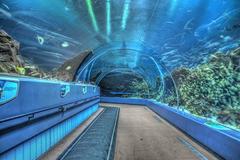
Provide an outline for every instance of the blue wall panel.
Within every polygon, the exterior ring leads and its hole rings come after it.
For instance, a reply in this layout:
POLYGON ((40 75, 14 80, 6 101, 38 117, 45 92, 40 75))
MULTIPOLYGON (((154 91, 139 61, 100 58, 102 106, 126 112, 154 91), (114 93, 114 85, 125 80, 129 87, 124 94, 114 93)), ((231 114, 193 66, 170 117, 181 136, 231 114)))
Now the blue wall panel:
POLYGON ((9 102, 2 105, 0 103, 0 121, 6 119, 12 118, 16 116, 27 114, 33 112, 39 111, 44 109, 53 108, 57 106, 61 106, 78 101, 81 99, 85 99, 90 98, 95 96, 99 96, 99 88, 96 86, 87 84, 75 83, 69 83, 58 81, 50 81, 38 79, 30 78, 16 78, 6 77, 0 76, 0 81, 6 80, 11 81, 19 81, 19 89, 17 97, 9 102), (61 95, 61 89, 65 86, 69 86, 69 91, 63 98, 61 95))
POLYGON ((128 98, 124 98, 112 97, 101 97, 100 100, 101 98, 101 102, 114 103, 126 104, 139 105, 145 105, 146 101, 146 100, 138 98, 130 98, 132 99, 128 98))
POLYGON ((1 89, 0 100, 0 159, 8 160, 21 159, 35 159, 54 145, 90 116, 94 112, 95 112, 98 106, 100 93, 98 87, 93 85, 78 83, 70 83, 59 81, 51 81, 32 78, 20 77, 14 77, 0 76, 0 85, 1 89), (15 86, 9 85, 15 82, 15 86))
POLYGON ((63 138, 71 132, 77 127, 81 124, 87 119, 95 112, 96 112, 98 108, 98 104, 95 104, 95 105, 91 107, 66 120, 61 123, 60 123, 53 127, 38 135, 9 151, 0 156, 0 160, 32 160, 36 159, 44 153, 50 148, 54 146, 56 144, 63 138))

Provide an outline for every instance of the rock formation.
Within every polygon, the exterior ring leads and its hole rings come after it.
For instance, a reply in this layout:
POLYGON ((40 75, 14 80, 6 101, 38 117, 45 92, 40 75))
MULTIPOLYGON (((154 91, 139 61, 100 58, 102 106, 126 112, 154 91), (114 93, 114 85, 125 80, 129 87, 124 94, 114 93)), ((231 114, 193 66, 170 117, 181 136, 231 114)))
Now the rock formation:
POLYGON ((92 56, 92 52, 90 51, 86 51, 84 52, 79 54, 75 57, 72 58, 68 60, 56 70, 55 75, 56 78, 66 81, 74 81, 75 75, 78 70, 83 63, 89 58, 92 56))

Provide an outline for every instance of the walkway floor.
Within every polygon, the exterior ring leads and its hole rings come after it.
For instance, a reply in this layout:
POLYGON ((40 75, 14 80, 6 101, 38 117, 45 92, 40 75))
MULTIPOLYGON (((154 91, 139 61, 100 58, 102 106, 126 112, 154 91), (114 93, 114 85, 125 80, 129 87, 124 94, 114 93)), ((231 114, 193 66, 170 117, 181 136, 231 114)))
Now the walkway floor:
POLYGON ((158 116, 147 108, 142 106, 121 105, 113 104, 104 104, 104 106, 113 106, 120 107, 120 112, 118 128, 117 137, 116 149, 115 156, 115 160, 200 160, 213 160, 217 159, 210 153, 194 142, 189 138, 181 132, 172 126, 167 122, 158 116))

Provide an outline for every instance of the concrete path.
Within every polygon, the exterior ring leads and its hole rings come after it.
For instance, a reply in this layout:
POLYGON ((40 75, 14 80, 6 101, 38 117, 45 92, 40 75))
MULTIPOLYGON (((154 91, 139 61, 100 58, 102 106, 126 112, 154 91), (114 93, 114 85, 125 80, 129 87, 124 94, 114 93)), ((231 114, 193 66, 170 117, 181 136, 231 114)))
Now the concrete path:
POLYGON ((194 142, 186 136, 181 132, 172 126, 167 122, 158 116, 147 108, 142 106, 121 105, 113 104, 103 104, 106 106, 113 106, 120 107, 120 114, 118 127, 117 138, 116 150, 115 155, 115 160, 216 160, 216 158, 210 153, 194 142))

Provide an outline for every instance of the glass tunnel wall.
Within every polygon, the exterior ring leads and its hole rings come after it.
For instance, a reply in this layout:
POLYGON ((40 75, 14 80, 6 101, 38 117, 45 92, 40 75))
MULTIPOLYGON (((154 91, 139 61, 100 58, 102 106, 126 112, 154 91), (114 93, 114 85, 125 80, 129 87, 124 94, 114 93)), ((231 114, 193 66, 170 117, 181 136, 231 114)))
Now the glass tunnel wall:
MULTIPOLYGON (((63 63, 70 59, 76 59, 75 57, 81 55, 87 50, 91 50, 93 54, 80 64, 75 77, 75 81, 93 82, 101 87, 102 96, 119 97, 132 97, 152 99, 208 120, 210 124, 220 124, 240 130, 240 8, 240 0, 234 0, 50 0, 0 0, 0 25, 1 29, 0 42, 1 53, 0 58, 0 72, 6 74, 14 74, 51 79, 65 79, 55 75, 63 63)), ((65 70, 70 69, 66 66, 65 70)))

